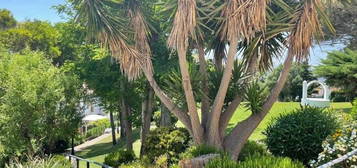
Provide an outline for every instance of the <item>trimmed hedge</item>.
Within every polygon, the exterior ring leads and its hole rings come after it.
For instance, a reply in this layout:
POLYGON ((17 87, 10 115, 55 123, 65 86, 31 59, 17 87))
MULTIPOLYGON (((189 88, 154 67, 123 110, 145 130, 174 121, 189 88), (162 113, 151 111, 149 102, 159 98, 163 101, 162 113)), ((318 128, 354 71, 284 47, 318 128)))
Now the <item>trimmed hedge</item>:
POLYGON ((298 109, 286 115, 282 115, 277 118, 275 122, 271 123, 267 128, 264 133, 267 136, 266 141, 267 147, 272 154, 279 156, 289 157, 293 159, 297 159, 307 165, 310 160, 316 159, 318 155, 322 150, 322 143, 326 138, 326 137, 335 132, 339 125, 335 116, 321 108, 309 107, 303 107, 305 108, 298 109))

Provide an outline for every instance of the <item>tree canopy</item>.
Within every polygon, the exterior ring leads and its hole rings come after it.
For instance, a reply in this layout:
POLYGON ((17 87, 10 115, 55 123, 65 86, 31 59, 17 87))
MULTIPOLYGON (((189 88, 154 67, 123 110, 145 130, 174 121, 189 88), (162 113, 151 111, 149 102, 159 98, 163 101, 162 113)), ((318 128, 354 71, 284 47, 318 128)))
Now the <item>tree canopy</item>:
POLYGON ((343 51, 336 51, 328 53, 327 57, 321 60, 321 64, 316 67, 315 72, 318 76, 326 79, 326 83, 331 86, 335 87, 342 90, 345 95, 347 96, 350 101, 353 101, 353 98, 357 97, 357 84, 356 86, 357 80, 357 51, 355 50, 346 49, 343 51))

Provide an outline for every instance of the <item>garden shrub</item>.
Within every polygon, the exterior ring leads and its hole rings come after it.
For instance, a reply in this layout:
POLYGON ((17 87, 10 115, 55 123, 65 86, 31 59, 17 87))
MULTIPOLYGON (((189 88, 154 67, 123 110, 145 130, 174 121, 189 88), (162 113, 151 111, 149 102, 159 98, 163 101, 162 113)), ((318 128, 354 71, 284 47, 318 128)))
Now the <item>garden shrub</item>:
POLYGON ((128 163, 133 161, 137 158, 132 150, 126 150, 120 149, 120 150, 113 152, 107 155, 104 160, 104 164, 114 167, 119 167, 120 165, 128 163))
POLYGON ((181 154, 181 158, 184 159, 189 159, 197 157, 208 154, 219 154, 223 153, 222 151, 217 149, 214 147, 206 145, 202 144, 204 145, 193 146, 189 147, 185 152, 181 154))
POLYGON ((162 155, 166 154, 169 160, 170 164, 179 161, 179 157, 180 153, 184 152, 187 148, 191 139, 189 134, 187 130, 183 128, 165 127, 160 127, 150 131, 143 146, 144 147, 144 151, 150 151, 146 153, 146 157, 153 162, 156 158, 162 155))
POLYGON ((305 168, 305 167, 302 163, 297 161, 293 161, 289 158, 285 157, 263 156, 251 156, 247 158, 246 159, 246 160, 242 162, 239 162, 238 166, 235 168, 305 168))
POLYGON ((254 141, 247 141, 247 142, 244 146, 240 154, 238 159, 239 161, 243 161, 248 157, 254 155, 265 156, 269 155, 266 148, 263 144, 260 144, 254 141))
MULTIPOLYGON (((323 143, 322 145, 323 149, 323 151, 319 154, 317 159, 310 162, 310 166, 312 167, 316 167, 322 165, 339 157, 357 148, 357 122, 353 122, 355 123, 343 127, 343 128, 338 130, 333 134, 328 137, 327 138, 323 143)), ((336 165, 335 166, 340 168, 344 168, 357 167, 357 155, 355 155, 336 165)))
POLYGON ((271 153, 277 156, 286 156, 300 161, 307 165, 309 160, 316 159, 319 153, 323 150, 321 145, 328 135, 330 135, 335 132, 339 125, 335 116, 330 112, 324 111, 324 109, 312 107, 303 107, 305 108, 298 109, 289 114, 279 116, 273 123, 268 126, 264 133, 267 136, 266 141, 267 147, 271 153))

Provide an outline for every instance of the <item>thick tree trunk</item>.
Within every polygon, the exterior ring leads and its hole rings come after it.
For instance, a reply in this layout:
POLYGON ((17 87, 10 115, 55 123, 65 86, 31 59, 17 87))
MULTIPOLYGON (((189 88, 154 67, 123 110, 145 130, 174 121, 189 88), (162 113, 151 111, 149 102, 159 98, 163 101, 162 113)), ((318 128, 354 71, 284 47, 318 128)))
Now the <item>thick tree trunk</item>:
POLYGON ((230 153, 232 157, 232 159, 237 159, 241 151, 249 137, 257 127, 259 124, 270 110, 276 100, 284 85, 289 74, 289 73, 293 59, 293 55, 289 54, 285 60, 283 69, 277 82, 273 88, 269 96, 265 102, 263 106, 262 110, 260 113, 252 114, 250 117, 243 121, 237 124, 236 126, 229 135, 225 137, 224 142, 224 149, 230 153))
POLYGON ((160 125, 162 127, 168 127, 172 125, 171 116, 170 117, 170 112, 166 107, 165 105, 161 104, 161 108, 160 106, 161 110, 160 125))
POLYGON ((196 144, 202 144, 203 142, 203 130, 200 123, 199 117, 197 111, 196 102, 194 96, 190 79, 186 57, 186 50, 182 48, 179 48, 178 50, 179 64, 182 77, 182 83, 185 95, 187 105, 189 114, 190 116, 192 128, 193 138, 196 144))
POLYGON ((240 104, 242 100, 242 96, 240 95, 238 96, 236 96, 234 100, 230 103, 222 115, 221 115, 219 123, 219 128, 220 136, 223 138, 225 134, 225 131, 228 125, 230 120, 238 107, 240 104))
POLYGON ((154 99, 154 93, 151 87, 148 84, 146 92, 147 94, 143 101, 142 106, 142 118, 141 137, 141 149, 140 154, 141 158, 144 154, 145 156, 146 150, 145 152, 143 146, 145 143, 146 137, 150 130, 151 120, 153 111, 154 99))
POLYGON ((222 109, 230 81, 231 79, 234 61, 237 51, 238 40, 236 39, 232 40, 228 53, 226 67, 225 67, 223 75, 219 89, 214 101, 210 115, 209 120, 208 139, 208 143, 213 146, 215 146, 221 148, 222 142, 219 131, 219 123, 222 109))
POLYGON ((115 125, 114 121, 113 112, 111 109, 109 113, 110 113, 110 121, 112 136, 112 141, 113 145, 116 145, 117 144, 116 140, 115 129, 115 125))

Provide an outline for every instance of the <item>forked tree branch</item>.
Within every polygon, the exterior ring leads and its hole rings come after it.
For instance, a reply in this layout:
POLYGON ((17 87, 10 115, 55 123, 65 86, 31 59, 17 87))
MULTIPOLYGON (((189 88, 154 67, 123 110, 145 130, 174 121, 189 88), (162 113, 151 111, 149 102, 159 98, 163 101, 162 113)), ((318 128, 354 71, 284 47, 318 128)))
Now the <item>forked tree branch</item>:
POLYGON ((285 84, 287 78, 289 74, 292 63, 294 58, 292 54, 288 54, 288 55, 284 63, 284 66, 282 71, 281 72, 278 80, 271 91, 271 92, 267 99, 263 105, 262 110, 260 113, 253 114, 245 120, 237 124, 231 132, 224 139, 224 148, 232 154, 232 159, 237 159, 239 154, 245 143, 256 128, 270 110, 275 101, 277 100, 278 96, 282 89, 285 84))
POLYGON ((230 46, 227 57, 227 60, 222 79, 221 80, 220 86, 214 101, 213 105, 212 110, 209 117, 209 139, 211 145, 215 145, 220 146, 221 144, 221 140, 219 130, 219 123, 222 109, 230 81, 231 81, 233 66, 235 57, 237 52, 238 38, 234 38, 231 43, 230 46))

